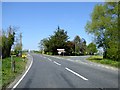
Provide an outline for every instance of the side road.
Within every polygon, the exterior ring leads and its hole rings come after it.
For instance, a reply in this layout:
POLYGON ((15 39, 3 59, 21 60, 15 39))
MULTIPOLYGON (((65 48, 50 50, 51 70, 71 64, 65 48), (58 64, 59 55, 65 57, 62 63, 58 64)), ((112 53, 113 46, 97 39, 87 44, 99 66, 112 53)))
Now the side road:
POLYGON ((29 54, 27 54, 27 60, 28 58, 27 62, 26 67, 22 74, 17 77, 7 88, 10 88, 8 89, 12 88, 13 89, 17 87, 17 86, 25 76, 29 70, 31 66, 33 61, 33 57, 29 54))
POLYGON ((111 66, 98 63, 92 62, 87 60, 85 60, 89 57, 91 56, 72 56, 66 57, 62 56, 64 57, 57 56, 53 56, 44 54, 45 56, 49 56, 60 59, 65 60, 72 61, 70 62, 80 63, 86 65, 96 66, 99 67, 113 70, 118 71, 118 68, 113 67, 111 66))

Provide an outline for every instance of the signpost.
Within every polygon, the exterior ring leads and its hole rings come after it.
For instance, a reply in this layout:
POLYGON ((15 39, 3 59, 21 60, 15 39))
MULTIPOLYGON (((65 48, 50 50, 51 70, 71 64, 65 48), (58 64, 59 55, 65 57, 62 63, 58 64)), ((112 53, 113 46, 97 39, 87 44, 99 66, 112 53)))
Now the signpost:
POLYGON ((62 52, 63 54, 64 57, 65 49, 57 49, 59 56, 62 52))
POLYGON ((11 67, 13 72, 15 72, 15 60, 13 60, 13 56, 11 54, 11 67))
POLYGON ((2 60, 2 54, 0 58, 1 58, 1 62, 2 60))
POLYGON ((58 52, 59 56, 61 53, 62 52, 58 52))

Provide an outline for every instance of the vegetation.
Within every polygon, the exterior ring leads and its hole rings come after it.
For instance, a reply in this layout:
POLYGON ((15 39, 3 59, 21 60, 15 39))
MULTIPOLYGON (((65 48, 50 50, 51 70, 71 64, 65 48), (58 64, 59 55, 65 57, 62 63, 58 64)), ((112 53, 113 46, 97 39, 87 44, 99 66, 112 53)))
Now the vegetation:
POLYGON ((56 53, 57 55, 57 49, 60 48, 65 48, 65 45, 68 39, 68 37, 67 32, 59 28, 59 25, 57 31, 54 32, 54 35, 51 35, 47 40, 46 38, 42 40, 41 39, 40 46, 44 48, 44 52, 47 53, 49 53, 50 55, 50 53, 55 55, 56 53))
POLYGON ((118 68, 120 68, 120 62, 118 61, 114 61, 110 59, 103 59, 103 57, 101 56, 92 56, 87 59, 93 62, 99 63, 112 66, 118 68))
POLYGON ((78 55, 85 55, 86 53, 86 43, 85 39, 82 38, 82 40, 78 35, 74 38, 75 50, 75 54, 78 55))
POLYGON ((67 41, 66 44, 65 48, 66 54, 67 55, 75 55, 75 43, 72 41, 67 41))
MULTIPOLYGON (((0 34, 0 57, 2 54, 2 37, 0 34)), ((1 31, 0 33, 1 34, 1 31)))
POLYGON ((16 35, 17 28, 15 27, 8 26, 10 27, 6 30, 8 31, 3 30, 1 37, 0 35, 0 40, 1 44, 0 45, 0 49, 2 49, 2 54, 1 53, 0 56, 2 55, 2 59, 3 58, 10 57, 11 53, 12 54, 18 55, 20 50, 21 52, 22 50, 22 38, 21 40, 22 36, 21 32, 18 38, 16 35), (12 49, 12 53, 11 51, 12 49))
POLYGON ((118 15, 119 17, 118 10, 118 2, 105 2, 105 4, 98 4, 95 6, 93 11, 91 15, 91 21, 88 21, 86 25, 86 30, 89 34, 93 34, 95 37, 96 43, 98 47, 102 47, 104 51, 103 58, 106 59, 110 59, 118 61, 118 56, 120 52, 118 50, 119 43, 118 32, 118 15))
POLYGON ((3 31, 2 40, 2 58, 9 57, 11 52, 12 45, 14 44, 15 36, 15 32, 13 27, 12 29, 11 25, 8 29, 8 32, 7 30, 8 33, 5 33, 5 31, 3 31))
MULTIPOLYGON (((16 32, 17 28, 13 27, 10 26, 6 31, 4 29, 1 36, 0 37, 0 50, 2 50, 2 54, 0 51, 0 57, 1 55, 3 59, 1 60, 2 64, 2 67, 0 62, 0 64, 2 71, 2 75, 0 76, 2 80, 2 88, 5 88, 9 83, 13 81, 16 77, 17 76, 22 73, 22 72, 25 68, 26 62, 26 55, 21 55, 21 57, 16 57, 17 52, 20 50, 22 50, 22 46, 20 42, 22 42, 22 41, 17 39, 16 34, 16 32), (12 62, 10 56, 12 55, 12 57, 14 53, 15 54, 13 58, 13 60, 12 62), (14 67, 16 68, 11 68, 14 67)), ((20 39, 22 36, 22 34, 20 34, 20 39)), ((1 83, 1 79, 0 81, 1 83)))
POLYGON ((87 47, 87 53, 90 55, 95 55, 93 54, 97 52, 97 50, 96 45, 94 43, 90 43, 87 47))
POLYGON ((80 54, 81 42, 81 40, 79 36, 78 35, 74 38, 75 48, 75 54, 80 54))
POLYGON ((48 54, 57 55, 58 53, 57 49, 65 49, 65 55, 76 55, 74 54, 78 55, 82 54, 83 55, 87 53, 85 53, 86 51, 86 43, 85 39, 82 38, 81 40, 79 36, 76 36, 74 40, 72 41, 70 41, 68 40, 69 36, 67 35, 67 31, 65 31, 58 26, 58 28, 54 33, 54 35, 52 35, 48 38, 45 38, 40 41, 39 45, 41 52, 46 53, 44 54, 48 54))
MULTIPOLYGON (((13 53, 18 56, 19 53, 23 54, 21 53, 22 49, 22 33, 19 33, 21 34, 17 37, 16 38, 16 43, 14 45, 14 52, 13 53)), ((20 54, 20 56, 21 56, 21 55, 20 54)))
POLYGON ((23 58, 19 57, 13 57, 13 59, 14 59, 16 63, 16 67, 15 72, 12 71, 11 66, 11 58, 9 57, 2 60, 2 88, 6 88, 6 86, 12 82, 12 80, 13 82, 15 78, 22 73, 25 68, 27 60, 26 62, 26 58, 24 61, 23 58))

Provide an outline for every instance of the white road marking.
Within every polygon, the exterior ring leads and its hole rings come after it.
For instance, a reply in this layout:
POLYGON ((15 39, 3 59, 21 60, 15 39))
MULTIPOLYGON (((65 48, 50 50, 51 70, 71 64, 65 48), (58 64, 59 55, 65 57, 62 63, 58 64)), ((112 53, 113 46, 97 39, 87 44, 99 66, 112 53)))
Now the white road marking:
POLYGON ((96 65, 100 67, 102 65, 96 65))
POLYGON ((60 65, 62 64, 60 64, 55 61, 54 62, 55 64, 60 65))
POLYGON ((70 72, 83 79, 84 80, 88 80, 88 79, 84 77, 70 69, 66 67, 65 69, 70 72))
POLYGON ((46 58, 45 56, 44 58, 46 58))
POLYGON ((109 67, 105 67, 108 69, 109 69, 109 67))
POLYGON ((68 59, 66 60, 70 60, 72 59, 68 59))
MULTIPOLYGON (((32 60, 30 64, 30 65, 24 74, 15 85, 14 85, 12 90, 14 90, 23 79, 28 72, 32 65, 33 61, 33 57, 32 56, 32 60)), ((30 56, 30 55, 29 54, 29 56, 30 56)))
POLYGON ((53 61, 52 60, 48 58, 49 61, 53 61))

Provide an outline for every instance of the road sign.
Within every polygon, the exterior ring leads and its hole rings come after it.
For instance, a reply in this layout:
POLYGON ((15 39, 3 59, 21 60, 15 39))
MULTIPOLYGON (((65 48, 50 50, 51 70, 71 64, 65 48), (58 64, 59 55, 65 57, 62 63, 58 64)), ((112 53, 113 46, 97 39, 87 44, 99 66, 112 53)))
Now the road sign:
POLYGON ((61 53, 62 52, 58 52, 59 56, 61 53))
POLYGON ((62 52, 64 56, 65 50, 66 49, 57 49, 58 51, 59 56, 62 52))
POLYGON ((60 52, 65 52, 65 49, 56 49, 60 52))

